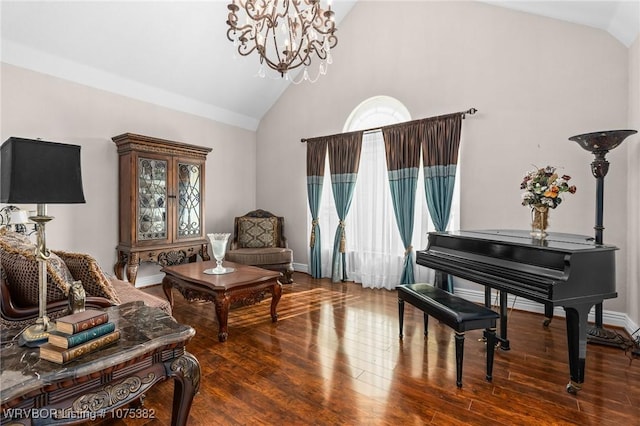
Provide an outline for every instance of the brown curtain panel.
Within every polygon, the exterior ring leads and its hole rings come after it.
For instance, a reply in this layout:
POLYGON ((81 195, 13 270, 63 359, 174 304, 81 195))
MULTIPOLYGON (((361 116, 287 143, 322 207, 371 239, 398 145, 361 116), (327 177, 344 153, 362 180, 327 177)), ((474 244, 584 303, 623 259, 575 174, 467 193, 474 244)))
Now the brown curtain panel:
POLYGON ((384 140, 388 171, 399 170, 409 168, 419 168, 421 144, 426 134, 426 120, 413 121, 392 126, 387 126, 382 128, 384 140))
POLYGON ((461 114, 458 113, 426 120, 426 137, 423 141, 423 159, 424 167, 450 165, 457 165, 461 133, 461 126, 462 118, 461 114))
POLYGON ((307 144, 307 184, 309 205, 312 217, 312 226, 310 240, 310 273, 313 278, 321 278, 321 248, 320 244, 321 240, 320 229, 318 222, 319 208, 321 204, 328 139, 324 137, 308 141, 307 144))
POLYGON ((402 273, 399 284, 414 284, 412 238, 414 222, 415 198, 419 169, 421 143, 425 134, 425 125, 423 121, 405 123, 407 124, 383 128, 382 131, 384 139, 387 163, 388 177, 396 221, 405 249, 402 273))
MULTIPOLYGON (((423 141, 422 149, 423 153, 424 181, 427 203, 430 215, 437 231, 444 231, 449 220, 456 175, 461 132, 461 124, 462 116, 458 114, 452 114, 447 116, 437 117, 427 123, 426 137, 423 141)), ((436 285, 453 293, 453 283, 450 276, 436 274, 436 285)))
POLYGON ((362 131, 345 133, 323 138, 328 140, 329 163, 332 175, 353 174, 357 174, 359 167, 362 142, 362 131))
POLYGON ((346 260, 345 256, 346 244, 344 222, 350 207, 359 167, 362 142, 362 131, 332 136, 328 142, 329 163, 331 172, 332 189, 338 216, 340 221, 335 235, 332 262, 332 281, 346 280, 346 260))

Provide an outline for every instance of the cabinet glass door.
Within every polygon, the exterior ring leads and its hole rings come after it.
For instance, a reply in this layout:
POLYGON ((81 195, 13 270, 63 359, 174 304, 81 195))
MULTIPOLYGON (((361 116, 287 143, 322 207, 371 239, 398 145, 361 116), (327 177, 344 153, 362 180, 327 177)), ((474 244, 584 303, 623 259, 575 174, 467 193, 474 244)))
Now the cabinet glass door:
POLYGON ((201 166, 197 164, 182 163, 178 162, 178 227, 177 225, 178 238, 184 238, 197 237, 201 236, 201 166))
POLYGON ((138 212, 138 227, 137 232, 138 236, 138 240, 146 240, 167 239, 167 233, 167 161, 163 160, 144 158, 138 158, 138 189, 139 193, 138 212))

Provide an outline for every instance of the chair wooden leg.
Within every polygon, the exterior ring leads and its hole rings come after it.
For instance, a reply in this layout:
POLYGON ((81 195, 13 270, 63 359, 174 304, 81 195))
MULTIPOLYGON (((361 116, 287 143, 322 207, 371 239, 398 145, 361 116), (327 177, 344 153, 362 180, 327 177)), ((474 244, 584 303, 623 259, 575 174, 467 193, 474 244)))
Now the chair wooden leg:
POLYGON ((495 347, 496 337, 496 328, 491 328, 486 330, 487 349, 486 372, 486 380, 490 382, 492 381, 492 374, 494 358, 495 347))
POLYGON ((399 298, 398 301, 399 322, 399 339, 402 340, 403 338, 403 330, 404 310, 404 300, 403 300, 399 298))
POLYGON ((284 284, 289 284, 293 283, 292 272, 294 271, 287 269, 286 269, 281 273, 283 273, 283 277, 281 279, 281 283, 284 284))
POLYGON ((462 387, 462 375, 463 363, 464 347, 465 333, 456 332, 455 334, 456 370, 456 384, 458 388, 462 387))

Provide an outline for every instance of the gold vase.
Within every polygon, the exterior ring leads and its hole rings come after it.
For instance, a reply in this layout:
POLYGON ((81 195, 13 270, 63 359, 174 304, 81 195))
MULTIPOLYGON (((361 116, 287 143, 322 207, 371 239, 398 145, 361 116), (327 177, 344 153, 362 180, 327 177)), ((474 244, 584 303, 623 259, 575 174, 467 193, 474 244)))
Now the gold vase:
POLYGON ((531 211, 532 217, 532 221, 531 225, 532 229, 530 234, 533 238, 540 239, 544 239, 547 235, 546 229, 548 228, 548 223, 549 207, 545 205, 534 205, 531 211))

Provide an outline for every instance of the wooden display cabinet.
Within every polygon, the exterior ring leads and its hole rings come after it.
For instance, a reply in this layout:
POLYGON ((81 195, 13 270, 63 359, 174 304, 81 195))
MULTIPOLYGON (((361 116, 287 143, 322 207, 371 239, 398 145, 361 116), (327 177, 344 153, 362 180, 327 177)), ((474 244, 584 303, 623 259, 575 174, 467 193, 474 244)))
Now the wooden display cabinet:
POLYGON ((116 143, 119 156, 119 243, 117 247, 117 259, 114 269, 117 278, 123 279, 123 269, 126 269, 126 279, 135 286, 137 272, 140 262, 150 262, 168 266, 196 260, 198 255, 204 260, 210 259, 207 249, 208 245, 204 229, 205 217, 205 170, 206 156, 212 149, 177 142, 128 133, 111 138, 116 143))

